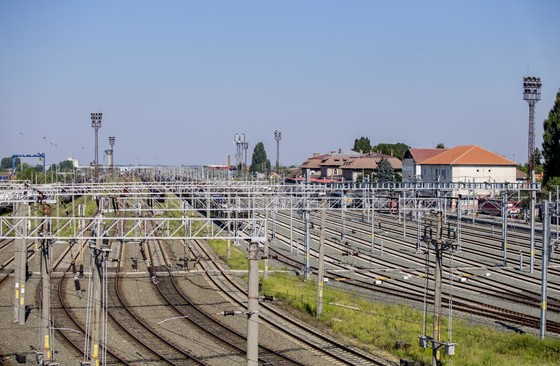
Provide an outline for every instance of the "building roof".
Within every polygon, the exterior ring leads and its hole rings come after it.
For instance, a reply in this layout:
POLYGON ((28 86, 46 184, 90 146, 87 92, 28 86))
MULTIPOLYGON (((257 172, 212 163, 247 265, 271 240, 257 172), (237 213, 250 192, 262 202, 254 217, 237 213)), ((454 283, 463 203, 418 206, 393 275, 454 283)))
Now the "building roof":
POLYGON ((378 163, 384 158, 388 160, 394 170, 402 170, 402 162, 397 158, 393 156, 376 153, 371 153, 353 157, 352 157, 343 164, 342 169, 354 170, 358 170, 363 169, 372 170, 377 169, 378 163))
POLYGON ((346 161, 352 157, 352 155, 344 154, 331 154, 333 155, 329 155, 321 161, 319 165, 322 167, 341 167, 346 161))
POLYGON ((474 165, 497 166, 516 166, 517 163, 476 145, 466 145, 452 148, 423 161, 422 165, 474 165))
POLYGON ((417 164, 422 164, 426 160, 431 158, 439 154, 448 150, 450 150, 446 148, 409 148, 404 157, 408 158, 412 157, 417 164))
POLYGON ((305 169, 320 169, 320 165, 321 161, 329 156, 328 154, 322 154, 324 155, 319 155, 311 157, 304 161, 300 167, 300 168, 305 169))
POLYGON ((528 174, 518 169, 516 169, 516 179, 519 180, 527 180, 528 178, 528 174))

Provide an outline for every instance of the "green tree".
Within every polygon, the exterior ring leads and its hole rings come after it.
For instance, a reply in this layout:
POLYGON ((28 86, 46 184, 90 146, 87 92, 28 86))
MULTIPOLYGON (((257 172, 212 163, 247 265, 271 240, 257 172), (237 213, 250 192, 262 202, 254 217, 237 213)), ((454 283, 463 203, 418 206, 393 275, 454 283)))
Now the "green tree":
POLYGON ((271 168, 271 164, 267 156, 265 148, 263 143, 259 141, 255 146, 252 156, 252 160, 250 170, 252 172, 258 172, 262 173, 266 172, 270 172, 271 168))
POLYGON ((437 144, 436 147, 438 149, 445 149, 445 147, 444 143, 441 143, 441 142, 437 144))
MULTIPOLYGON (((3 157, 0 163, 1 168, 6 169, 12 169, 13 160, 12 157, 5 157, 4 159, 3 157)), ((16 158, 16 166, 20 165, 21 163, 21 162, 20 158, 16 158)))
POLYGON ((408 144, 400 143, 380 143, 372 148, 372 151, 379 152, 386 155, 391 155, 401 160, 403 159, 404 155, 409 148, 408 144))
POLYGON ((370 141, 371 140, 367 137, 360 137, 359 139, 355 139, 354 146, 352 150, 357 152, 368 153, 373 150, 370 141))
POLYGON ((556 176, 554 177, 550 177, 545 186, 544 187, 547 192, 551 192, 554 194, 556 191, 559 186, 560 188, 560 177, 556 176))
POLYGON ((72 161, 66 160, 59 163, 59 170, 62 171, 72 171, 73 169, 73 165, 72 161))
POLYGON ((22 163, 22 170, 17 173, 17 180, 28 180, 34 183, 35 182, 42 184, 45 183, 45 176, 42 172, 42 166, 38 165, 34 167, 32 167, 25 163, 22 163))
POLYGON ((377 181, 380 182, 393 182, 394 180, 394 169, 386 158, 383 158, 378 162, 376 172, 377 170, 377 181))
POLYGON ((542 154, 544 158, 544 176, 543 183, 546 184, 550 178, 560 176, 560 88, 556 95, 555 103, 554 104, 543 124, 544 130, 543 135, 542 154))

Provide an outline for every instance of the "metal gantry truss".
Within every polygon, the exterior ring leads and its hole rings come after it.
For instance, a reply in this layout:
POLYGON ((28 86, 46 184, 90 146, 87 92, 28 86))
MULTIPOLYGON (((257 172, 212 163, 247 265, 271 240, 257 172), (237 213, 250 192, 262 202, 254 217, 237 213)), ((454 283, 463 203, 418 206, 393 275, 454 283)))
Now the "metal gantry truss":
MULTIPOLYGON (((403 225, 415 219, 418 229, 418 251, 420 251, 420 227, 422 221, 435 214, 455 213, 457 217, 457 247, 460 251, 460 223, 465 201, 468 213, 472 212, 474 221, 475 203, 482 192, 500 194, 503 203, 509 195, 518 198, 527 191, 533 192, 540 188, 537 184, 471 182, 457 183, 380 183, 323 185, 319 184, 270 184, 265 181, 201 180, 190 179, 183 181, 32 185, 28 182, 9 181, 0 183, 0 207, 12 206, 12 213, 0 217, 0 239, 16 239, 16 263, 24 270, 28 242, 35 241, 42 243, 42 267, 49 268, 51 259, 48 249, 53 243, 89 242, 92 258, 106 258, 98 254, 111 249, 105 244, 112 241, 131 242, 158 240, 220 239, 227 240, 247 240, 250 244, 250 287, 254 298, 258 281, 258 253, 260 243, 266 247, 263 259, 267 260, 268 222, 272 215, 274 240, 276 215, 278 211, 290 212, 290 226, 293 211, 304 220, 306 256, 305 279, 311 276, 310 253, 310 230, 311 214, 320 212, 322 221, 327 210, 340 212, 342 223, 341 240, 344 240, 344 223, 346 211, 362 212, 363 222, 371 222, 371 253, 374 254, 375 230, 375 214, 380 213, 394 214, 403 225)), ((24 325, 25 297, 25 273, 19 270, 15 275, 15 320, 24 325)), ((91 329, 91 357, 84 356, 84 364, 98 360, 96 350, 103 338, 99 329, 91 329)), ((91 263, 96 281, 101 281, 106 274, 106 263, 102 260, 91 263)), ((503 212, 504 230, 504 256, 506 256, 507 215, 503 212)), ((43 338, 51 336, 50 323, 42 325, 43 338)), ((52 357, 48 341, 43 347, 43 354, 48 360, 52 357)), ((103 285, 97 282, 93 287, 98 299, 103 285)), ((257 304, 252 302, 248 313, 256 313, 257 304)), ((48 270, 42 276, 45 286, 49 281, 48 270)), ((96 301, 94 313, 98 313, 100 301, 96 301)), ((45 298, 43 308, 50 306, 45 298)), ((42 317, 49 319, 47 312, 42 317)))
MULTIPOLYGON (((294 210, 299 213, 324 209, 333 210, 361 210, 368 216, 374 212, 399 213, 399 219, 421 212, 440 210, 455 210, 466 200, 469 214, 478 191, 511 192, 519 197, 521 191, 539 188, 523 184, 479 183, 412 183, 360 185, 356 184, 338 185, 282 185, 263 182, 230 181, 159 182, 88 184, 55 184, 35 186, 25 182, 0 182, 0 205, 36 204, 53 206, 51 220, 56 223, 48 237, 41 231, 43 216, 29 210, 28 214, 15 213, 0 217, 0 240, 17 237, 32 240, 46 239, 59 240, 94 239, 91 234, 93 216, 78 215, 78 197, 94 202, 102 215, 105 230, 103 234, 109 239, 128 239, 132 240, 205 238, 212 239, 232 239, 236 238, 226 228, 241 227, 248 222, 252 222, 257 226, 263 226, 264 219, 257 217, 256 213, 268 211, 294 210), (459 190, 466 190, 473 193, 468 195, 453 195, 459 190), (26 231, 21 229, 21 220, 26 220, 26 231), (321 204, 323 196, 326 201, 325 207, 321 204)), ((262 241, 263 237, 253 237, 258 241, 262 241)))

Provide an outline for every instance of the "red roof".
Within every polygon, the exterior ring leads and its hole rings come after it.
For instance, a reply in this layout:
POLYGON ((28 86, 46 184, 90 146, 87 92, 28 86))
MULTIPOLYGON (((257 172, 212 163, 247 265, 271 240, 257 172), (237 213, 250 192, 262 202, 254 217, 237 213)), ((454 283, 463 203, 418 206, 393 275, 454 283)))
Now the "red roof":
MULTIPOLYGON (((309 181, 312 183, 340 183, 343 181, 341 180, 326 178, 310 178, 309 181)), ((307 179, 304 177, 297 177, 293 178, 290 178, 291 181, 299 182, 300 181, 307 181, 307 179)))
POLYGON ((423 165, 475 165, 508 166, 516 166, 517 163, 476 145, 467 145, 463 146, 459 146, 449 149, 422 162, 423 165))
POLYGON ((414 160, 417 164, 421 164, 426 160, 431 158, 442 153, 443 152, 447 151, 449 149, 443 148, 411 148, 407 151, 409 151, 414 160))

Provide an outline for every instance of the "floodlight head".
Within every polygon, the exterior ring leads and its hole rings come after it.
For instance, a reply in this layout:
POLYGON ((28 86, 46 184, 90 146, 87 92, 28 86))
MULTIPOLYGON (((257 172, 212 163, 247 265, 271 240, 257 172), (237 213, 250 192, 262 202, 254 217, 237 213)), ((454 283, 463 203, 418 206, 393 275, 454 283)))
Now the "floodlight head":
POLYGON ((100 128, 101 126, 102 117, 102 113, 91 113, 91 117, 92 125, 93 128, 100 128))
POLYGON ((275 130, 274 133, 274 137, 277 142, 279 142, 281 139, 281 131, 275 130))
POLYGON ((523 99, 529 102, 529 103, 539 101, 541 98, 541 89, 542 85, 541 81, 539 77, 523 77, 523 99))
POLYGON ((112 149, 115 143, 115 138, 116 137, 113 136, 109 137, 109 143, 111 147, 112 149))

